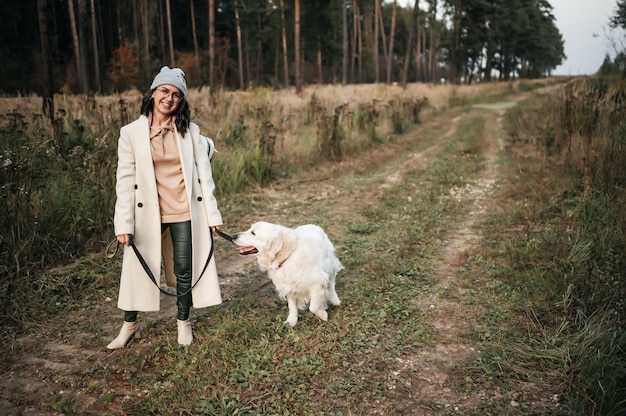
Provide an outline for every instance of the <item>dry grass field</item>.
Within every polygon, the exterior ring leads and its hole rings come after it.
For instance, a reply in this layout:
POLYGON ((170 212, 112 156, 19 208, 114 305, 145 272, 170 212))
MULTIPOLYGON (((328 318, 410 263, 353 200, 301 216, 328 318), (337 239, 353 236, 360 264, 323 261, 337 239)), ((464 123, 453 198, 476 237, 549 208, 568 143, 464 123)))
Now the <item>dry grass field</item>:
MULTIPOLYGON (((121 258, 106 259, 101 251, 105 238, 84 256, 41 272, 37 287, 39 303, 24 314, 20 330, 3 332, 0 405, 8 415, 133 415, 164 414, 197 415, 556 415, 585 414, 576 404, 572 359, 577 350, 564 323, 551 325, 568 314, 562 291, 553 292, 548 273, 559 260, 557 245, 551 258, 545 245, 558 221, 558 198, 576 187, 575 179, 565 175, 538 150, 535 141, 511 129, 517 116, 509 112, 528 101, 540 101, 561 87, 557 83, 544 81, 528 89, 517 84, 463 87, 411 85, 407 90, 382 86, 310 87, 301 95, 261 90, 212 96, 199 89, 188 94, 197 121, 218 146, 217 158, 227 158, 245 144, 233 134, 236 124, 247 126, 240 139, 253 142, 263 133, 262 122, 277 126, 277 146, 287 159, 308 160, 304 166, 219 198, 227 232, 238 232, 259 219, 291 226, 312 222, 321 225, 329 234, 346 269, 339 274, 337 288, 342 304, 329 309, 329 321, 323 323, 305 311, 295 329, 283 324, 287 307, 251 257, 240 256, 228 242, 218 239, 216 255, 225 303, 217 307, 193 312, 195 343, 185 348, 175 344, 175 302, 163 296, 161 312, 140 314, 143 336, 124 349, 109 352, 105 347, 118 328, 122 316, 115 306, 121 258), (312 107, 329 117, 345 103, 341 161, 310 158, 319 144, 319 114, 313 123, 312 107), (401 133, 393 121, 394 102, 412 102, 428 98, 416 124, 403 119, 401 133), (357 128, 364 106, 386 112, 375 126, 375 134, 357 128)), ((82 114, 91 132, 105 125, 91 115, 107 108, 119 115, 120 97, 132 108, 138 93, 115 97, 95 97, 95 107, 77 97, 65 98, 72 118, 82 114)), ((36 99, 13 97, 16 112, 36 111, 36 99)), ((94 135, 114 141, 115 132, 105 129, 94 135)))

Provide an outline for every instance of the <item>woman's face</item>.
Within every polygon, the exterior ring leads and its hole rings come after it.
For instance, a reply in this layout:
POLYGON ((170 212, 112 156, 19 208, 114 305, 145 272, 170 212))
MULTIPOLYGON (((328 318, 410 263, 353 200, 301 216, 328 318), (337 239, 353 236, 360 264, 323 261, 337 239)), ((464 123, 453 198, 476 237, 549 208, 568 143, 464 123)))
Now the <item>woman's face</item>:
POLYGON ((159 86, 153 91, 152 95, 154 102, 153 112, 158 113, 164 116, 170 116, 174 110, 175 111, 183 97, 179 89, 172 85, 164 84, 159 86))

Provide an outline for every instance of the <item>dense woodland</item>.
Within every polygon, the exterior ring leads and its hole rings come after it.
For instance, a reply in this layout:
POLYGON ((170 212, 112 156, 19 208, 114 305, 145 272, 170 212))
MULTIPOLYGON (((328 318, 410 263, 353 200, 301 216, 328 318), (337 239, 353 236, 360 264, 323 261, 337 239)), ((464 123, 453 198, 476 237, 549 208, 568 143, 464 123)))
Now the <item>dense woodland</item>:
POLYGON ((4 0, 0 17, 0 53, 3 64, 0 68, 0 91, 7 93, 108 93, 146 85, 162 65, 179 66, 186 71, 190 87, 209 85, 214 88, 243 89, 253 86, 296 87, 312 83, 437 82, 443 78, 451 82, 547 76, 564 59, 564 46, 548 0, 407 0, 403 8, 397 1, 361 0, 44 0, 21 2, 4 0))

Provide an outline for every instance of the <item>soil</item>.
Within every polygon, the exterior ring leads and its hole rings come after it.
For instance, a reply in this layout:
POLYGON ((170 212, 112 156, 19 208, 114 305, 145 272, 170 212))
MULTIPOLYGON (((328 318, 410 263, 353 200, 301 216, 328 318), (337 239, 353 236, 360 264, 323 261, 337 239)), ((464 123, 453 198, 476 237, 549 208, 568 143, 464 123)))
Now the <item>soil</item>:
MULTIPOLYGON (((443 293, 451 291, 461 296, 470 289, 456 272, 462 261, 481 240, 477 224, 493 204, 492 187, 499 175, 497 159, 503 145, 502 121, 505 109, 513 103, 494 103, 488 108, 477 109, 487 120, 485 133, 489 144, 485 155, 487 163, 475 185, 449 191, 457 200, 466 202, 470 209, 463 222, 450 224, 447 240, 443 247, 436 273, 432 276, 433 288, 427 295, 415 300, 425 310, 432 325, 440 330, 441 337, 436 345, 426 346, 416 355, 397 359, 396 369, 387 377, 389 391, 397 390, 398 394, 392 397, 398 414, 467 414, 480 403, 499 397, 500 391, 458 389, 466 380, 459 380, 459 365, 470 357, 480 353, 480 346, 466 334, 476 330, 475 313, 443 293)), ((92 339, 93 335, 76 332, 73 328, 85 327, 74 323, 87 321, 107 329, 111 335, 116 334, 122 318, 112 299, 104 304, 94 300, 88 310, 71 311, 62 317, 45 317, 30 331, 17 338, 7 352, 0 379, 0 408, 5 415, 37 415, 62 414, 64 410, 50 411, 40 404, 51 403, 51 398, 62 394, 73 387, 62 381, 63 375, 79 372, 75 367, 86 361, 97 362, 100 367, 111 365, 115 358, 104 348, 92 348, 81 345, 80 339, 92 339)), ((263 212, 263 219, 272 222, 280 222, 281 215, 289 215, 285 208, 286 201, 295 199, 303 203, 295 208, 303 218, 306 210, 319 201, 332 201, 337 216, 348 215, 357 194, 360 201, 372 200, 387 187, 399 180, 408 169, 414 169, 436 151, 436 145, 416 154, 394 145, 376 149, 376 157, 387 161, 384 168, 371 175, 363 166, 371 163, 375 155, 368 153, 341 163, 317 169, 305 178, 286 179, 271 188, 262 190, 277 203, 263 212), (356 169, 368 176, 362 183, 356 184, 351 195, 338 192, 337 182, 356 169)), ((217 243, 218 267, 225 301, 233 297, 242 283, 242 271, 253 268, 254 257, 239 255, 224 244, 217 243)), ((550 414, 558 405, 535 386, 530 386, 522 398, 511 398, 512 409, 520 405, 516 400, 527 400, 526 405, 534 409, 534 414, 550 414)), ((452 120, 436 116, 425 123, 427 128, 443 132, 442 141, 455 133, 458 123, 468 112, 464 112, 452 120)), ((162 297, 162 311, 149 319, 175 318, 175 304, 172 298, 162 297)), ((73 408, 89 409, 94 395, 77 388, 73 392, 78 402, 73 408)), ((110 406, 106 414, 125 414, 121 408, 110 406)), ((240 223, 251 222, 258 213, 250 212, 250 218, 242 218, 240 223)), ((274 296, 271 287, 267 287, 268 297, 274 296)), ((383 414, 374 408, 368 414, 383 414)))

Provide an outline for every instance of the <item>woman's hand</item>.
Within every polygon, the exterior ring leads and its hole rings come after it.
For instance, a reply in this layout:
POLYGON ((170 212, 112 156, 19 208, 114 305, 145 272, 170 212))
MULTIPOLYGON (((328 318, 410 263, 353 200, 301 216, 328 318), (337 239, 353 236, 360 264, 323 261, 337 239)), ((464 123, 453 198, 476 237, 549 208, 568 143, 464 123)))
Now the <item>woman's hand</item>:
POLYGON ((129 246, 130 244, 130 235, 128 234, 122 234, 115 236, 117 237, 117 241, 124 245, 129 246))

